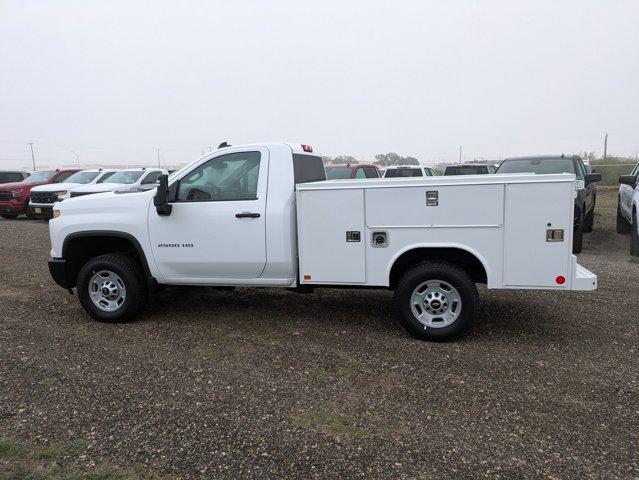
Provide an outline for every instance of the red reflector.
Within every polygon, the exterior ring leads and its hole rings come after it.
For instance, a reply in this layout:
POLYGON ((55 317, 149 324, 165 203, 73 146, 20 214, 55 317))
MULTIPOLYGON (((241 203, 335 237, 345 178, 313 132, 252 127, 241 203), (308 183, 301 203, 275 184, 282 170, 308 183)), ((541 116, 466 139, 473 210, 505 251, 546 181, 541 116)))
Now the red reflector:
POLYGON ((302 144, 301 146, 304 152, 309 152, 309 153, 313 152, 313 149, 311 145, 302 144))
POLYGON ((560 275, 558 276, 557 276, 555 280, 557 284, 561 285, 565 284, 566 280, 566 278, 564 276, 560 275))

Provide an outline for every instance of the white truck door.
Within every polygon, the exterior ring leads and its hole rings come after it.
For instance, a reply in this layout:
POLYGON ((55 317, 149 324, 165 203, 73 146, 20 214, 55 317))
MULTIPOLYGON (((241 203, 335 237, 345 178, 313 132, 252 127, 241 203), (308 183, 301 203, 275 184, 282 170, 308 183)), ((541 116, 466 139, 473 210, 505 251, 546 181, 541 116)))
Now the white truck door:
POLYGON ((228 280, 259 278, 266 264, 265 218, 269 151, 265 148, 253 148, 249 150, 225 149, 209 159, 200 163, 178 180, 176 198, 170 216, 159 216, 151 202, 148 221, 151 246, 157 267, 166 280, 181 283, 219 283, 228 280))

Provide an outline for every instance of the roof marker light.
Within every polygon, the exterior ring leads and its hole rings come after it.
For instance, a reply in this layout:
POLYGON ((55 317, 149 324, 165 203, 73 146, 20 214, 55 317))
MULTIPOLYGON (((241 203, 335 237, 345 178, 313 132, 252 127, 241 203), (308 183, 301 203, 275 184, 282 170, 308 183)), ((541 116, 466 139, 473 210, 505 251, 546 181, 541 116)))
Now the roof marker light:
POLYGON ((313 151, 313 147, 310 145, 305 144, 301 144, 302 150, 305 152, 312 153, 313 151))
POLYGON ((555 280, 557 284, 561 285, 565 284, 566 280, 566 278, 562 275, 558 275, 555 280))

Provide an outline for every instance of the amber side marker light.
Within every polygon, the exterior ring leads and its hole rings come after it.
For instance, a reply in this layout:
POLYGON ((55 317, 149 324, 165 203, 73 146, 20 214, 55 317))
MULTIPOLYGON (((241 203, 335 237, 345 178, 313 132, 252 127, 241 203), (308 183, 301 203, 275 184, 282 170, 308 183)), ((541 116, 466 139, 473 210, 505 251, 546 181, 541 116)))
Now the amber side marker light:
POLYGON ((60 217, 61 213, 59 210, 53 210, 53 218, 57 218, 60 217))
POLYGON ((311 275, 305 275, 303 276, 304 280, 310 280, 312 279, 311 275))

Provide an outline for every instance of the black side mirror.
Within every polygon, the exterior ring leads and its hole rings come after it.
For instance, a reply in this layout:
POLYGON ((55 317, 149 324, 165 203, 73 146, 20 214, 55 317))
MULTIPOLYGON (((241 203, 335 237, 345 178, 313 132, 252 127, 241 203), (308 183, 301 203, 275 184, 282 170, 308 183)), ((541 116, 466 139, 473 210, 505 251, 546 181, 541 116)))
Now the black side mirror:
POLYGON ((587 173, 585 177, 585 183, 588 184, 599 182, 603 179, 600 173, 587 173))
POLYGON ((619 177, 619 183, 621 184, 628 185, 634 188, 636 187, 637 183, 637 176, 635 175, 623 175, 619 177))
POLYGON ((154 205, 159 216, 160 215, 170 215, 172 211, 172 206, 169 201, 168 175, 164 174, 158 175, 158 181, 157 192, 154 198, 154 205))

